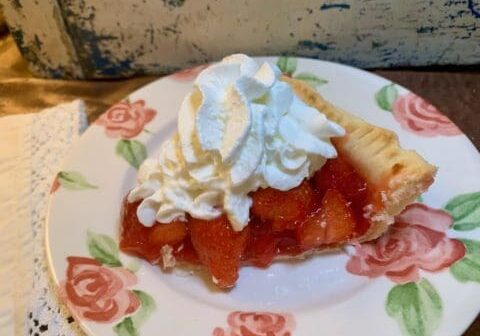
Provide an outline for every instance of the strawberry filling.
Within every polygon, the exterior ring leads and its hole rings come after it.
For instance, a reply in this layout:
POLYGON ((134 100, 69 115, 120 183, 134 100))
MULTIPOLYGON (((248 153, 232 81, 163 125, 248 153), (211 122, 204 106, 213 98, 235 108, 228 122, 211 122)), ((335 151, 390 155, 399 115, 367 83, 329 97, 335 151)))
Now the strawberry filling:
POLYGON ((250 213, 250 223, 242 232, 234 232, 225 215, 210 221, 190 218, 185 222, 176 221, 166 225, 157 223, 151 227, 145 227, 137 219, 136 210, 140 202, 132 203, 124 202, 120 246, 123 251, 143 258, 152 263, 161 262, 161 246, 170 245, 177 260, 206 266, 214 278, 218 286, 226 288, 234 285, 238 277, 238 269, 242 263, 263 267, 268 267, 277 256, 295 256, 311 250, 329 246, 353 240, 367 231, 371 223, 364 216, 367 206, 379 207, 378 195, 345 159, 337 158, 328 161, 313 177, 302 182, 299 186, 288 191, 281 191, 270 188, 260 189, 252 193, 253 204, 250 213))

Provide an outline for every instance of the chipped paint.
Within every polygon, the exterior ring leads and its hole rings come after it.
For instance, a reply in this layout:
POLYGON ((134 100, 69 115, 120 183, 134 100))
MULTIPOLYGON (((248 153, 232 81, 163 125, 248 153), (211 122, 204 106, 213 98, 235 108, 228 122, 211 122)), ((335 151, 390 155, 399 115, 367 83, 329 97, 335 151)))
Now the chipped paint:
POLYGON ((66 77, 80 78, 84 77, 82 71, 70 42, 69 37, 62 24, 64 20, 58 20, 59 16, 55 1, 51 0, 36 1, 18 0, 14 1, 6 0, 0 0, 6 20, 13 38, 14 38, 24 58, 29 62, 30 70, 34 73, 40 76, 61 78, 66 77))
POLYGON ((165 6, 174 7, 182 7, 185 2, 185 0, 162 0, 165 6))
POLYGON ((298 42, 298 46, 299 50, 305 49, 312 50, 316 50, 325 51, 329 49, 333 49, 333 43, 322 43, 316 42, 309 40, 303 40, 298 42))
POLYGON ((471 12, 476 18, 480 18, 480 2, 477 0, 468 0, 468 7, 471 12))
POLYGON ((320 8, 320 10, 338 9, 342 10, 343 9, 350 9, 350 4, 344 3, 328 3, 330 4, 324 3, 320 8))
POLYGON ((79 15, 68 8, 74 1, 64 1, 60 6, 64 18, 69 32, 72 38, 76 51, 80 58, 84 72, 89 77, 111 77, 120 74, 124 76, 132 75, 135 71, 131 68, 132 58, 121 59, 114 56, 107 50, 105 51, 101 49, 102 42, 115 40, 119 38, 112 34, 101 34, 95 31, 93 24, 95 17, 95 7, 86 5, 85 1, 80 1, 76 2, 82 7, 82 14, 79 15))
POLYGON ((421 34, 424 33, 430 33, 434 32, 437 28, 432 26, 421 26, 416 29, 417 33, 421 34))
POLYGON ((305 0, 301 2, 288 0, 198 1, 172 0, 114 1, 92 0, 0 0, 5 7, 5 13, 10 26, 16 35, 16 40, 35 72, 44 76, 102 78, 131 76, 135 74, 162 74, 181 68, 219 59, 225 55, 236 52, 243 52, 254 55, 273 55, 286 54, 318 58, 345 63, 360 67, 419 66, 434 64, 480 64, 480 0, 450 0, 402 2, 395 0, 333 0, 327 1, 305 0), (20 9, 15 3, 22 4, 20 9))
POLYGON ((15 28, 11 28, 10 32, 12 36, 16 42, 20 51, 25 58, 32 64, 37 64, 37 71, 49 73, 53 77, 62 77, 63 68, 52 68, 41 62, 41 43, 38 39, 38 35, 35 43, 30 47, 28 47, 25 41, 24 36, 24 32, 20 29, 15 28))

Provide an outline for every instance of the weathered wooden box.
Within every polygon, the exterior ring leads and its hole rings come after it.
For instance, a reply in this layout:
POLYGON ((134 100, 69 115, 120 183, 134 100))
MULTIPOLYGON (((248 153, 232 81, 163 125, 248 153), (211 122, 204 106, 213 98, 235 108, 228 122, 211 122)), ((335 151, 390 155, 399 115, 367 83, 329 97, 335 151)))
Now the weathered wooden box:
POLYGON ((438 64, 480 64, 480 0, 267 0, 75 0, 0 0, 11 31, 21 51, 37 75, 51 77, 97 78, 130 76, 136 74, 160 74, 199 63, 218 59, 227 54, 241 52, 256 55, 292 54, 340 62, 362 67, 412 66, 438 64))

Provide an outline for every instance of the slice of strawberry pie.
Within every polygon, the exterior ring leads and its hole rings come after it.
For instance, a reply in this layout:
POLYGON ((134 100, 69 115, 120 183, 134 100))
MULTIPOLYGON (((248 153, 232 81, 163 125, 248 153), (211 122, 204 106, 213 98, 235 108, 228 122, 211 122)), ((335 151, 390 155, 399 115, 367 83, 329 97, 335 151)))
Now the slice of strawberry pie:
POLYGON ((169 268, 179 264, 204 266, 212 275, 212 280, 218 287, 227 288, 235 286, 240 265, 267 267, 276 260, 288 258, 301 258, 348 244, 375 239, 387 230, 394 217, 426 190, 433 181, 436 169, 414 152, 400 149, 396 135, 390 131, 374 126, 331 105, 314 90, 303 82, 282 76, 276 66, 268 63, 258 64, 246 55, 232 55, 202 71, 196 80, 194 89, 184 100, 179 111, 178 132, 162 145, 158 158, 146 160, 139 170, 138 184, 124 200, 120 246, 123 251, 169 268))

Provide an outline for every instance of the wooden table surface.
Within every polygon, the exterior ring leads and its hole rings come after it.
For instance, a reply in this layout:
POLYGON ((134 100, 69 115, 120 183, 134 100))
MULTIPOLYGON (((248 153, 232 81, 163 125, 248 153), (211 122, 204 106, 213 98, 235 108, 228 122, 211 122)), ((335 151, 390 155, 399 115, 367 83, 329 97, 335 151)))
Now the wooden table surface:
MULTIPOLYGON (((26 64, 21 58, 11 39, 4 36, 0 41, 0 116, 10 113, 30 113, 36 110, 80 97, 86 101, 90 120, 95 119, 108 106, 119 100, 129 92, 155 79, 151 77, 116 81, 64 81, 35 79, 28 73, 26 64), (25 92, 30 92, 26 97, 25 92)), ((376 70, 371 71, 404 86, 430 101, 455 122, 468 136, 478 149, 480 148, 480 67, 472 67, 466 68, 451 67, 447 68, 376 70)), ((480 331, 480 316, 479 316, 463 336, 480 336, 480 331)))

